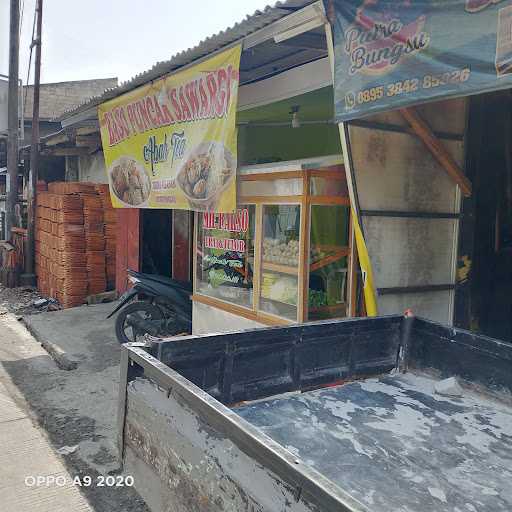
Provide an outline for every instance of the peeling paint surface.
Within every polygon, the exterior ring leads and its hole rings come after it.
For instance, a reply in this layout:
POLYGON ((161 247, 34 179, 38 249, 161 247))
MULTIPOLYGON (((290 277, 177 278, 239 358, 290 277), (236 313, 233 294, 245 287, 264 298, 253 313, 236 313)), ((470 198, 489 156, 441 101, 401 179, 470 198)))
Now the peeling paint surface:
POLYGON ((275 512, 279 511, 308 512, 321 512, 318 507, 298 497, 296 488, 287 484, 269 469, 240 450, 230 439, 202 420, 201 416, 173 394, 165 391, 147 379, 138 378, 128 384, 125 432, 125 447, 127 451, 124 460, 125 473, 134 476, 136 489, 154 512, 275 512))
POLYGON ((408 374, 387 376, 285 397, 280 397, 241 406, 235 409, 240 415, 368 507, 379 512, 511 512, 512 506, 512 407, 467 390, 459 399, 434 394, 435 380, 428 376, 408 374))

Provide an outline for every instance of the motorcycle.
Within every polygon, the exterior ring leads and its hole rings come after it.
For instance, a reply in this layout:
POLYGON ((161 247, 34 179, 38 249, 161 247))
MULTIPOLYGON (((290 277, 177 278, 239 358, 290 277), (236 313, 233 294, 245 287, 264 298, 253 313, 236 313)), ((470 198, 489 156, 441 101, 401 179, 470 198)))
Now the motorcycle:
POLYGON ((157 337, 170 336, 181 334, 190 334, 192 326, 192 308, 190 296, 192 292, 190 283, 179 281, 162 276, 141 273, 128 269, 128 280, 134 285, 120 297, 119 305, 106 317, 110 318, 119 311, 115 324, 116 337, 121 344, 140 341, 147 334, 157 337))

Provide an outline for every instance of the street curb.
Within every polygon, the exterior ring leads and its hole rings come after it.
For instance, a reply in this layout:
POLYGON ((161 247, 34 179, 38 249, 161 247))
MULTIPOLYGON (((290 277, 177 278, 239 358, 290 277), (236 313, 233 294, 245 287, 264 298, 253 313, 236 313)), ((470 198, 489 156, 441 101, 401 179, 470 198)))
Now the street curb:
POLYGON ((45 349, 55 362, 59 368, 68 371, 76 369, 78 366, 78 361, 71 358, 57 345, 44 339, 40 334, 36 328, 31 325, 22 317, 22 322, 30 333, 41 345, 45 349))

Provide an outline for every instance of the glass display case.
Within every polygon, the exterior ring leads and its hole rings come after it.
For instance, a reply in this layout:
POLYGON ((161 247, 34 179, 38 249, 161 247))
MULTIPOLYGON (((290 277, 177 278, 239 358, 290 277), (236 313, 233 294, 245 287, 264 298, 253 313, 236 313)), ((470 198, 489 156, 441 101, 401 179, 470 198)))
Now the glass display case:
POLYGON ((206 213, 198 215, 198 234, 196 242, 196 280, 195 293, 243 306, 252 307, 253 301, 253 276, 255 229, 255 205, 239 206, 234 214, 224 214, 206 213))
POLYGON ((350 209, 343 165, 316 167, 285 163, 273 168, 269 166, 256 166, 241 171, 239 177, 239 208, 235 214, 198 214, 196 237, 196 275, 193 299, 265 324, 280 324, 330 318, 337 318, 350 315, 350 264, 352 256, 350 233, 350 209), (235 215, 234 219, 227 221, 230 215, 235 215))
POLYGON ((308 284, 308 303, 307 320, 317 320, 347 316, 347 281, 349 249, 349 207, 340 205, 317 205, 313 204, 310 209, 309 275, 308 284))
POLYGON ((274 315, 292 320, 297 320, 299 265, 300 233, 300 222, 301 210, 300 205, 282 205, 264 205, 262 209, 263 217, 262 247, 261 254, 261 277, 259 305, 261 310, 274 315))

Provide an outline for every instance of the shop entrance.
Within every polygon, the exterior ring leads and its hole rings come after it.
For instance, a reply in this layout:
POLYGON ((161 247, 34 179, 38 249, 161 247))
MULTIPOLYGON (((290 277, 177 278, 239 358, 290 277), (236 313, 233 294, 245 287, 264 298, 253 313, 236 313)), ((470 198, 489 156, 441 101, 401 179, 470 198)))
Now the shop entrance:
POLYGON ((172 271, 172 211, 160 209, 143 209, 141 212, 141 271, 144 273, 155 274, 168 277, 171 277, 172 271))
POLYGON ((191 281, 192 255, 193 212, 181 210, 143 209, 141 212, 140 264, 141 272, 160 275, 183 281, 191 281))
MULTIPOLYGON (((470 136, 477 144, 473 143, 469 161, 474 160, 472 165, 474 190, 473 208, 474 216, 474 247, 471 286, 471 319, 473 328, 487 335, 512 342, 512 145, 512 117, 510 108, 512 97, 510 90, 476 97, 472 100, 470 116, 470 136)), ((471 218, 465 218, 463 222, 471 222, 471 218)))

